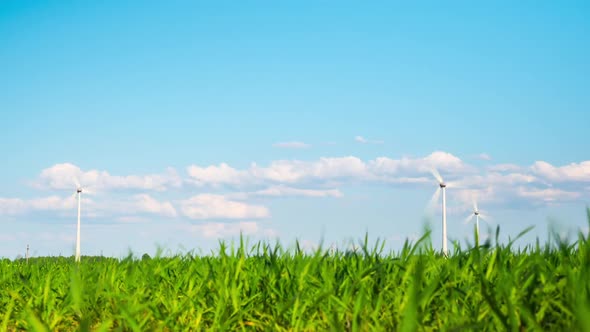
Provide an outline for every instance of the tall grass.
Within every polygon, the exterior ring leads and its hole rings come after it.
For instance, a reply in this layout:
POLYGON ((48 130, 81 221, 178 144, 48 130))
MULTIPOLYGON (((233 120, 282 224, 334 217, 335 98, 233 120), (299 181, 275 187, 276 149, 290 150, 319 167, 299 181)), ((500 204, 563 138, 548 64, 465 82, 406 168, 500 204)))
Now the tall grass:
POLYGON ((331 251, 320 249, 308 254, 298 247, 292 250, 264 243, 247 246, 242 241, 234 247, 221 243, 217 254, 209 256, 180 255, 173 257, 111 259, 83 257, 81 264, 76 264, 72 258, 31 258, 28 265, 24 260, 0 262, 0 330, 71 331, 145 331, 149 330, 180 331, 212 330, 333 331, 469 331, 590 331, 590 244, 587 235, 580 233, 576 242, 568 243, 557 239, 553 245, 536 245, 518 249, 511 243, 503 245, 489 242, 466 249, 456 246, 449 257, 444 257, 429 244, 428 234, 415 243, 407 242, 400 252, 383 254, 383 242, 369 248, 367 238, 357 251, 331 251))

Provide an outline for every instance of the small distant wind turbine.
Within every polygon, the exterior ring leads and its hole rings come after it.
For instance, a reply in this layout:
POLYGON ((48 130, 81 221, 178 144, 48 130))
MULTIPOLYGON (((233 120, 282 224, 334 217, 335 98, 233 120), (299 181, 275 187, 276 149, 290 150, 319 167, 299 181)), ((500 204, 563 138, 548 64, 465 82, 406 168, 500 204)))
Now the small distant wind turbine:
MULTIPOLYGON (((81 215, 81 196, 83 191, 82 187, 77 179, 75 179, 76 191, 72 196, 76 196, 77 200, 78 207, 77 214, 77 227, 76 244, 75 261, 78 262, 80 261, 81 252, 80 243, 81 242, 80 235, 81 221, 80 223, 81 215)), ((86 189, 84 189, 85 192, 90 192, 86 189)))
POLYGON ((445 256, 448 254, 447 245, 447 233, 446 210, 446 189, 447 185, 438 171, 432 167, 431 172, 437 181, 439 186, 433 195, 430 202, 432 206, 437 203, 442 191, 442 249, 445 256))
POLYGON ((478 207, 477 201, 474 197, 473 202, 473 212, 470 213, 465 220, 466 224, 472 221, 472 220, 475 215, 476 221, 476 236, 478 240, 479 238, 480 233, 479 228, 479 223, 480 219, 486 222, 488 222, 485 220, 490 219, 490 218, 484 214, 482 214, 482 212, 478 207))

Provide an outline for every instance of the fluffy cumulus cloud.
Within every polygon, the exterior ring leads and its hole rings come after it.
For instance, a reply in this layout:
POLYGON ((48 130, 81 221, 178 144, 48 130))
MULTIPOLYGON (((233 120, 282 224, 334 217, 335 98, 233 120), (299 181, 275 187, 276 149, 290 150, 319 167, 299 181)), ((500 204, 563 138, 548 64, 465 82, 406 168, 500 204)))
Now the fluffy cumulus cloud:
POLYGON ((73 210, 77 204, 73 197, 62 197, 53 195, 51 196, 31 199, 9 198, 0 198, 0 215, 17 215, 34 212, 45 211, 66 211, 73 210))
POLYGON ((492 172, 519 172, 523 170, 523 167, 513 164, 496 164, 498 165, 493 165, 488 167, 487 169, 492 172))
POLYGON ((454 194, 448 197, 469 206, 474 195, 482 202, 507 205, 519 203, 523 206, 587 200, 590 195, 590 161, 555 166, 541 160, 527 166, 511 164, 489 165, 478 167, 469 164, 453 154, 442 151, 436 151, 426 156, 393 158, 384 156, 369 160, 364 160, 354 156, 324 157, 313 160, 276 160, 263 165, 254 163, 244 168, 235 168, 225 163, 203 166, 193 165, 187 166, 185 175, 180 175, 172 168, 158 174, 138 175, 113 175, 103 170, 84 170, 73 164, 67 163, 57 164, 41 171, 37 179, 33 181, 34 188, 54 192, 39 198, 0 198, 0 215, 19 215, 44 211, 60 216, 75 213, 76 206, 75 199, 62 190, 74 191, 76 181, 93 188, 101 194, 96 196, 83 195, 83 212, 88 216, 101 216, 124 222, 135 222, 155 217, 192 219, 209 221, 226 220, 242 220, 266 218, 271 214, 264 201, 279 197, 305 197, 311 199, 342 197, 341 187, 359 184, 384 184, 390 186, 412 186, 424 188, 426 184, 434 184, 430 169, 435 168, 441 172, 454 194), (197 189, 201 194, 186 193, 197 189))
POLYGON ((174 218, 178 216, 177 210, 172 202, 163 200, 159 200, 146 193, 127 196, 123 195, 117 195, 113 197, 109 197, 106 195, 102 195, 95 200, 84 202, 83 199, 82 210, 88 217, 100 217, 106 220, 112 220, 126 222, 133 222, 146 221, 155 216, 158 220, 174 218))
POLYGON ((501 164, 490 166, 480 169, 473 169, 458 162, 446 164, 454 167, 458 186, 450 188, 453 200, 465 209, 469 209, 474 198, 485 204, 515 208, 528 208, 545 205, 552 205, 567 202, 586 201, 590 196, 588 192, 584 190, 584 185, 587 185, 586 166, 590 162, 585 162, 558 167, 549 164, 545 162, 537 162, 528 167, 511 164, 501 164))
POLYGON ((514 187, 525 184, 533 184, 540 183, 539 179, 533 175, 524 173, 509 173, 489 172, 482 175, 477 174, 467 175, 460 179, 461 188, 466 189, 466 188, 477 189, 500 186, 505 187, 514 187))
POLYGON ((580 190, 558 188, 530 174, 504 174, 492 173, 467 179, 465 188, 451 189, 453 199, 465 208, 471 207, 471 202, 475 199, 481 202, 485 205, 501 206, 515 208, 528 208, 546 205, 552 205, 560 203, 579 201, 585 197, 588 198, 590 195, 580 190))
POLYGON ((540 189, 519 187, 517 192, 520 197, 527 198, 531 198, 539 201, 546 202, 550 202, 569 201, 577 199, 582 195, 580 193, 567 191, 559 189, 549 188, 540 189))
POLYGON ((560 167, 556 167, 544 161, 536 161, 531 168, 532 172, 541 177, 553 182, 590 182, 590 161, 586 161, 579 163, 574 163, 560 167))
POLYGON ((218 165, 213 165, 204 167, 193 165, 188 167, 187 171, 189 178, 189 182, 201 186, 209 185, 213 186, 226 185, 240 186, 265 184, 272 183, 281 183, 285 184, 296 183, 312 179, 319 180, 324 180, 340 178, 362 177, 366 175, 366 165, 363 161, 356 157, 348 156, 349 157, 321 158, 318 161, 312 162, 293 160, 279 160, 271 162, 267 167, 261 166, 254 163, 247 169, 243 170, 238 170, 224 163, 218 165))
POLYGON ((283 185, 275 185, 264 189, 248 192, 238 192, 229 194, 229 197, 236 199, 244 200, 253 197, 305 197, 316 198, 329 197, 338 198, 343 196, 342 192, 337 189, 304 189, 291 187, 283 185))
POLYGON ((112 175, 106 171, 92 170, 84 171, 77 166, 69 163, 62 163, 43 170, 40 175, 38 180, 34 182, 35 186, 46 189, 63 190, 74 190, 78 183, 85 187, 89 187, 96 190, 127 189, 152 190, 162 191, 172 187, 180 187, 182 183, 181 176, 172 168, 167 169, 165 173, 140 176, 136 175, 118 176, 112 175))
POLYGON ((228 184, 233 185, 238 185, 249 180, 247 172, 237 170, 222 162, 220 165, 213 165, 205 167, 201 167, 194 165, 192 165, 187 168, 187 172, 190 178, 190 182, 199 186, 210 185, 224 185, 228 184))
POLYGON ((203 220, 212 219, 250 219, 265 218, 270 216, 270 212, 266 207, 257 205, 252 205, 237 201, 232 201, 221 195, 209 194, 202 194, 190 198, 181 202, 181 208, 183 215, 191 219, 203 220))
POLYGON ((435 168, 448 173, 455 174, 468 171, 468 166, 459 158, 449 153, 437 151, 423 158, 417 158, 403 157, 399 159, 393 159, 386 157, 380 157, 368 163, 373 174, 381 178, 388 176, 408 177, 429 175, 431 169, 435 168))
POLYGON ((359 178, 366 175, 366 166, 364 162, 358 158, 351 156, 346 157, 330 158, 321 158, 315 162, 291 161, 283 160, 272 162, 269 167, 260 167, 256 165, 252 166, 249 172, 255 179, 262 181, 270 181, 278 183, 295 183, 310 180, 326 180, 344 178, 359 178))
POLYGON ((263 180, 284 183, 294 183, 303 179, 309 175, 309 171, 310 163, 296 161, 281 160, 272 162, 269 167, 260 167, 254 163, 248 172, 252 180, 263 180))
POLYGON ((277 160, 272 162, 267 166, 260 166, 255 163, 246 169, 238 170, 224 163, 217 165, 203 167, 194 165, 188 167, 189 182, 202 186, 208 185, 212 186, 225 185, 241 186, 269 184, 284 184, 289 185, 312 182, 316 184, 335 180, 366 181, 377 181, 407 183, 425 183, 424 175, 430 177, 430 169, 434 167, 451 174, 470 171, 470 167, 457 157, 449 153, 439 151, 422 158, 413 158, 405 157, 398 159, 383 157, 368 161, 364 161, 357 157, 352 156, 338 157, 324 157, 314 161, 284 160, 277 160))
POLYGON ((231 187, 252 187, 258 190, 233 193, 235 199, 244 199, 255 196, 277 197, 290 196, 323 197, 338 197, 342 195, 337 186, 359 183, 380 183, 392 185, 423 186, 433 181, 430 170, 434 168, 439 170, 453 189, 459 199, 469 203, 474 192, 485 200, 499 204, 506 204, 512 201, 528 202, 533 204, 576 200, 587 196, 587 190, 579 184, 590 181, 588 170, 590 162, 585 162, 558 167, 542 162, 537 162, 530 167, 511 164, 500 164, 487 166, 480 168, 470 165, 455 155, 442 151, 436 151, 423 157, 403 157, 399 158, 379 157, 372 160, 362 160, 354 156, 323 158, 313 161, 285 160, 276 160, 265 166, 253 164, 248 168, 235 169, 226 164, 206 167, 191 166, 191 170, 200 170, 200 172, 189 172, 189 178, 201 186, 214 186, 222 183, 231 187), (559 188, 561 182, 567 184, 569 188, 559 188))
POLYGON ((304 189, 294 188, 281 185, 277 186, 274 186, 261 190, 252 193, 257 196, 270 196, 274 197, 289 196, 314 197, 343 197, 342 193, 337 189, 304 189))
POLYGON ((48 197, 33 199, 27 201, 27 205, 31 208, 35 210, 39 210, 60 211, 70 210, 75 207, 76 203, 75 199, 72 197, 68 197, 50 196, 48 197))
MULTIPOLYGON (((107 217, 115 216, 115 219, 124 218, 132 219, 132 216, 143 215, 151 215, 169 217, 177 217, 177 212, 171 202, 161 202, 146 194, 139 194, 133 195, 128 199, 112 200, 97 200, 82 196, 82 212, 84 216, 93 218, 98 216, 107 217)), ((68 216, 76 213, 77 205, 77 201, 75 197, 71 196, 61 196, 53 195, 51 196, 30 199, 8 198, 0 198, 0 215, 21 215, 42 212, 51 212, 58 213, 58 216, 68 216)))
POLYGON ((242 235, 248 236, 252 236, 260 238, 273 238, 277 237, 279 233, 276 230, 258 222, 252 221, 239 221, 235 222, 203 222, 196 224, 181 224, 176 227, 180 230, 203 238, 225 238, 242 235))
POLYGON ((134 195, 132 202, 131 211, 143 213, 153 214, 161 216, 170 217, 177 217, 177 212, 172 203, 168 202, 161 202, 157 200, 149 195, 145 194, 134 195))

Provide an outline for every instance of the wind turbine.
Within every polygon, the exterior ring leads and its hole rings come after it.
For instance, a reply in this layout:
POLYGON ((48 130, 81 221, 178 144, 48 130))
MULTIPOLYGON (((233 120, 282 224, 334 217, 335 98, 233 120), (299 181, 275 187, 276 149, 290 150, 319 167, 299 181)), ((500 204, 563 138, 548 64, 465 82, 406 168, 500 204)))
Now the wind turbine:
MULTIPOLYGON (((81 252, 80 246, 81 238, 80 240, 80 235, 81 221, 80 223, 81 215, 81 196, 83 191, 82 187, 77 179, 75 179, 76 191, 72 196, 76 196, 77 200, 78 209, 77 212, 77 226, 76 245, 75 260, 76 262, 80 262, 81 252)), ((90 192, 86 189, 84 189, 85 192, 90 192)))
POLYGON ((432 167, 431 172, 437 181, 438 183, 438 187, 432 197, 430 202, 432 207, 438 201, 442 191, 442 249, 445 256, 448 254, 447 243, 447 233, 446 210, 446 189, 447 185, 438 171, 432 167))
POLYGON ((473 212, 469 214, 465 220, 466 224, 472 221, 472 220, 475 215, 476 221, 476 236, 479 242, 479 233, 480 235, 479 228, 479 221, 480 219, 484 221, 485 221, 490 218, 484 214, 482 214, 482 212, 478 207, 477 201, 474 197, 473 202, 473 212))

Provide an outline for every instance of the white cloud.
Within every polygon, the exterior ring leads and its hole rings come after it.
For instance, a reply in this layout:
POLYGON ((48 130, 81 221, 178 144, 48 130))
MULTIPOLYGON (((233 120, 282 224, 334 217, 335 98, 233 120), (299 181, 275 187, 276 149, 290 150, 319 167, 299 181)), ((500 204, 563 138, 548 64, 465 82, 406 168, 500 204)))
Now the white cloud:
POLYGON ((491 184, 512 186, 518 184, 525 184, 534 183, 538 181, 536 177, 531 175, 519 173, 502 174, 496 173, 488 173, 486 181, 491 184))
POLYGON ((474 196, 481 202, 497 205, 499 204, 504 205, 508 204, 513 205, 517 204, 522 206, 539 202, 539 197, 534 195, 528 195, 520 193, 520 188, 529 188, 532 190, 542 184, 535 176, 522 173, 501 173, 492 172, 481 175, 471 175, 463 177, 460 181, 461 187, 457 189, 452 187, 452 199, 460 203, 462 207, 470 209, 474 196))
POLYGON ((444 173, 465 173, 468 169, 467 165, 459 158, 449 153, 440 151, 436 151, 423 158, 415 158, 403 157, 400 159, 393 159, 386 157, 379 157, 369 163, 372 173, 378 176, 388 175, 405 177, 428 174, 433 167, 438 169, 444 173))
POLYGON ((486 188, 492 186, 512 187, 517 185, 539 183, 538 178, 532 175, 521 173, 502 173, 490 172, 483 175, 469 175, 462 177, 461 181, 462 187, 474 189, 486 188))
POLYGON ((249 196, 256 196, 279 197, 290 197, 294 196, 305 197, 334 197, 338 198, 344 195, 337 189, 303 189, 290 187, 282 185, 275 185, 277 186, 272 186, 265 189, 247 193, 243 193, 242 195, 236 197, 241 197, 245 198, 249 196))
MULTIPOLYGON (((87 197, 82 196, 82 212, 84 217, 89 217, 94 218, 98 216, 124 215, 130 218, 134 217, 138 214, 151 214, 169 217, 175 217, 177 213, 171 202, 160 202, 146 194, 133 195, 130 199, 125 199, 114 201, 95 201, 87 197)), ((77 207, 76 197, 68 196, 63 197, 55 195, 51 196, 31 199, 5 198, 0 198, 0 215, 19 215, 37 212, 59 212, 58 215, 63 216, 76 213, 77 207)))
POLYGON ((559 167, 555 167, 549 163, 542 161, 536 161, 531 168, 532 172, 551 181, 558 182, 571 182, 575 181, 582 182, 590 182, 590 161, 586 161, 579 163, 571 163, 571 164, 559 167))
POLYGON ((432 177, 429 172, 432 167, 440 169, 442 173, 459 175, 471 172, 472 168, 466 164, 459 158, 449 153, 437 151, 423 158, 414 158, 404 157, 400 159, 381 157, 366 162, 354 156, 336 157, 323 157, 316 161, 282 160, 273 161, 267 166, 260 166, 254 163, 248 168, 241 170, 233 168, 225 163, 204 167, 192 165, 187 168, 190 180, 188 182, 201 186, 209 185, 215 187, 221 185, 226 185, 238 187, 245 186, 263 186, 305 184, 321 185, 335 181, 401 183, 423 183, 432 177))
POLYGON ((485 153, 481 153, 475 157, 478 159, 488 161, 492 160, 491 156, 489 154, 485 153))
POLYGON ((279 148, 296 149, 303 149, 308 148, 312 145, 303 142, 295 141, 290 141, 288 142, 280 142, 273 144, 273 147, 279 148))
POLYGON ((108 198, 101 197, 101 200, 82 203, 82 212, 88 217, 100 217, 108 220, 112 220, 124 222, 133 222, 146 221, 150 216, 154 216, 170 218, 174 218, 178 216, 177 210, 171 202, 167 201, 161 201, 148 194, 136 194, 129 197, 123 196, 116 196, 108 198))
POLYGON ((30 199, 8 198, 0 198, 0 215, 18 215, 38 211, 64 211, 73 210, 77 203, 73 197, 61 197, 53 195, 46 197, 30 199))
POLYGON ((27 205, 25 201, 21 199, 13 198, 0 198, 0 215, 15 215, 23 213, 27 209, 27 205))
POLYGON ((346 157, 335 157, 331 158, 323 157, 314 162, 310 162, 281 160, 272 162, 268 167, 259 167, 255 164, 250 170, 254 177, 264 181, 270 181, 278 183, 293 183, 302 182, 308 180, 325 180, 346 178, 361 179, 369 176, 366 163, 356 157, 348 156, 346 157))
POLYGON ((177 215, 176 210, 170 202, 161 202, 146 194, 134 195, 132 205, 132 210, 137 213, 146 213, 169 217, 176 217, 177 215))
POLYGON ((371 140, 366 138, 362 136, 355 136, 354 140, 359 143, 364 144, 382 144, 385 143, 381 140, 371 140))
POLYGON ((68 196, 64 198, 65 197, 53 196, 49 196, 49 197, 33 199, 27 202, 29 207, 34 210, 59 211, 73 210, 76 206, 76 200, 72 197, 68 196))
POLYGON ((319 162, 313 165, 313 177, 322 178, 330 178, 355 177, 357 178, 367 176, 367 166, 361 159, 351 156, 347 157, 335 158, 321 158, 319 162))
POLYGON ((547 187, 544 183, 534 176, 526 174, 505 174, 491 173, 484 176, 473 177, 468 180, 466 189, 452 190, 451 199, 457 202, 467 211, 471 205, 474 195, 479 202, 485 205, 490 205, 517 208, 529 208, 544 205, 549 205, 558 203, 576 201, 583 197, 583 193, 578 191, 574 191, 561 188, 547 187))
POLYGON ((243 170, 237 170, 224 163, 217 166, 200 167, 200 166, 189 166, 187 170, 190 178, 189 182, 194 183, 199 186, 208 185, 216 186, 221 184, 238 186, 271 183, 277 183, 290 184, 315 179, 324 180, 342 178, 360 178, 366 176, 366 166, 364 162, 358 158, 351 156, 346 157, 322 158, 314 162, 310 162, 294 160, 280 160, 274 161, 267 167, 261 167, 254 163, 249 169, 243 170))
POLYGON ((259 236, 271 238, 279 235, 274 229, 262 227, 259 223, 252 221, 241 221, 236 223, 212 222, 201 223, 199 224, 187 226, 183 226, 182 229, 191 233, 196 234, 201 237, 214 239, 225 238, 235 236, 242 234, 246 236, 259 236))
POLYGON ((368 140, 361 136, 356 136, 355 139, 355 141, 361 143, 365 144, 368 143, 368 140))
POLYGON ((449 153, 441 151, 435 151, 428 156, 423 159, 424 163, 429 166, 434 166, 440 169, 445 170, 449 172, 457 171, 461 171, 466 169, 465 163, 459 158, 449 153))
POLYGON ((571 192, 559 189, 550 188, 542 189, 536 189, 519 187, 518 190, 518 195, 524 198, 537 200, 538 201, 549 202, 566 201, 570 201, 578 199, 581 195, 576 192, 571 192))
POLYGON ((214 165, 206 167, 201 167, 192 165, 187 168, 187 171, 192 183, 194 183, 199 186, 208 185, 206 184, 214 185, 227 184, 238 185, 248 180, 249 176, 246 172, 237 170, 222 162, 218 167, 214 165))
POLYGON ((265 168, 263 167, 259 167, 254 163, 249 171, 250 177, 256 179, 267 180, 275 182, 292 183, 296 182, 304 178, 308 173, 307 167, 308 163, 297 161, 280 160, 272 162, 270 166, 265 168))
POLYGON ((43 170, 34 185, 39 188, 59 190, 75 190, 77 180, 83 186, 90 187, 96 190, 123 189, 137 189, 162 191, 172 187, 179 187, 183 184, 181 178, 173 168, 168 168, 165 173, 140 176, 136 175, 120 176, 114 176, 105 171, 94 170, 84 171, 77 166, 69 163, 62 163, 43 170))
POLYGON ((240 202, 232 201, 221 195, 207 194, 201 194, 181 202, 181 208, 183 215, 191 219, 252 219, 265 218, 271 216, 268 210, 265 206, 251 205, 240 202))
MULTIPOLYGON (((469 205, 471 200, 467 193, 474 190, 482 201, 497 204, 528 206, 527 203, 542 204, 575 200, 588 197, 588 183, 590 179, 590 160, 558 167, 539 160, 529 167, 510 164, 501 164, 480 168, 468 164, 453 154, 441 150, 422 157, 411 157, 391 158, 383 156, 372 160, 363 160, 354 156, 326 157, 308 161, 296 160, 275 160, 266 165, 253 164, 243 169, 236 169, 225 163, 206 166, 189 165, 184 179, 172 168, 161 174, 114 176, 107 172, 95 170, 83 171, 78 166, 68 163, 58 164, 43 170, 35 183, 37 188, 53 190, 73 190, 75 178, 102 191, 121 189, 141 190, 142 194, 127 196, 117 200, 115 192, 104 197, 83 195, 83 212, 86 217, 98 215, 116 220, 128 222, 151 215, 170 217, 182 216, 192 219, 233 219, 264 218, 270 215, 269 209, 261 205, 252 205, 245 200, 255 197, 261 200, 271 197, 342 197, 339 186, 346 185, 376 183, 405 186, 422 186, 426 183, 434 183, 429 171, 433 167, 438 169, 449 183, 460 184, 454 187, 449 186, 450 199, 469 205), (202 194, 175 202, 161 201, 151 194, 172 188, 181 188, 184 182, 200 187, 212 187, 211 194, 202 194)), ((75 198, 51 195, 46 197, 30 199, 12 198, 0 198, 0 215, 17 215, 39 211, 49 211, 61 216, 75 214, 75 198)))
POLYGON ((486 168, 490 171, 495 172, 519 172, 523 170, 523 167, 513 164, 496 164, 498 165, 493 165, 486 168))
POLYGON ((272 196, 276 197, 281 196, 292 196, 315 197, 342 197, 343 195, 339 190, 335 189, 320 190, 314 189, 302 189, 294 188, 283 186, 274 186, 269 188, 255 192, 256 195, 263 196, 272 196))

